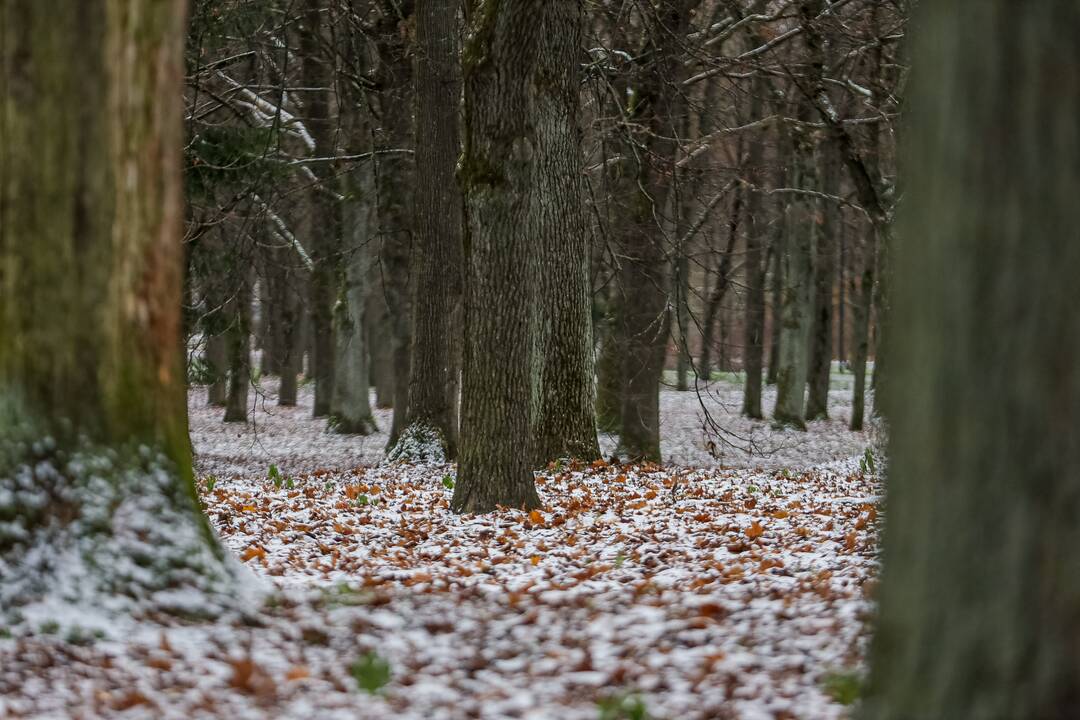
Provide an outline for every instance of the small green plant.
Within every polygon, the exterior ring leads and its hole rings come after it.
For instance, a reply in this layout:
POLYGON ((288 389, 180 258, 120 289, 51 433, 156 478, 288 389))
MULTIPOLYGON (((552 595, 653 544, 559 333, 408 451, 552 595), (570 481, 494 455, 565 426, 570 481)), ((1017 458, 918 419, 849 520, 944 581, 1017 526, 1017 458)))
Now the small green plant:
POLYGON ((747 492, 751 494, 756 494, 759 490, 759 488, 755 485, 751 485, 747 487, 747 492))
POLYGON ((8 628, 0 628, 0 640, 8 639, 12 639, 13 635, 12 631, 8 628))
POLYGON ((327 481, 324 485, 324 492, 329 493, 333 491, 334 487, 334 483, 331 481, 327 481))
POLYGON ((834 672, 825 676, 822 681, 822 688, 827 695, 840 704, 845 706, 853 704, 862 696, 863 682, 860 676, 853 672, 834 672))
POLYGON ((876 473, 876 464, 874 454, 871 448, 867 447, 864 452, 863 456, 860 460, 860 470, 864 475, 868 474, 872 475, 876 473))
POLYGON ((290 476, 285 479, 285 488, 291 490, 295 488, 295 484, 293 478, 290 476))
POLYGON ((363 494, 358 496, 353 501, 354 505, 359 506, 366 506, 370 504, 370 501, 367 495, 363 494))
POLYGON ((554 461, 552 470, 557 473, 562 471, 564 466, 562 458, 559 458, 554 461))
POLYGON ((268 470, 267 477, 274 485, 276 489, 281 489, 283 482, 283 477, 275 463, 271 464, 268 470))
POLYGON ((650 716, 643 700, 638 695, 622 693, 605 698, 597 702, 599 713, 599 720, 648 720, 650 716))
POLYGON ((442 485, 447 489, 453 490, 454 486, 454 482, 449 474, 445 474, 442 479, 442 485))
POLYGON ((614 567, 617 569, 621 568, 625 562, 626 558, 622 552, 619 552, 615 558, 614 567))
POLYGON ((369 651, 356 660, 350 667, 350 673, 356 681, 359 688, 370 694, 375 694, 390 682, 391 670, 389 663, 373 651, 369 651))
POLYGON ((60 628, 59 622, 49 620, 42 623, 39 627, 39 632, 42 634, 49 635, 56 634, 60 628))
POLYGON ((205 478, 205 486, 206 492, 211 493, 213 492, 216 486, 217 480, 216 476, 210 475, 205 478))

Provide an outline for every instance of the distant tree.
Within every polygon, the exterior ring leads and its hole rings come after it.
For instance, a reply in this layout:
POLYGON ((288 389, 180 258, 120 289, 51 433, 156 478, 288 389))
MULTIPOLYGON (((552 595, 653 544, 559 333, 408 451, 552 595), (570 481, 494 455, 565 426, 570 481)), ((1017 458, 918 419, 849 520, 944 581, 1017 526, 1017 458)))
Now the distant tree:
POLYGON ((488 512, 500 505, 531 508, 541 505, 534 484, 529 435, 533 406, 536 314, 537 240, 529 230, 535 171, 535 143, 533 89, 542 25, 538 20, 546 3, 541 0, 504 0, 496 4, 484 2, 472 7, 472 27, 462 53, 465 107, 460 178, 465 198, 466 237, 465 333, 459 473, 451 506, 456 512, 488 512))
POLYGON ((195 494, 187 426, 181 327, 181 290, 183 201, 181 191, 183 45, 186 3, 179 1, 145 3, 140 0, 6 0, 0 9, 0 338, 0 612, 15 611, 19 605, 64 587, 60 600, 102 599, 106 611, 130 606, 202 613, 229 602, 231 569, 200 511, 195 494), (187 591, 217 588, 216 601, 187 591))
POLYGON ((1080 523, 1080 316, 1077 312, 1076 274, 1080 264, 1076 198, 1080 195, 1080 5, 1069 1, 1017 4, 1003 0, 920 3, 915 44, 904 202, 895 251, 893 314, 885 351, 893 374, 885 390, 891 440, 879 618, 872 649, 870 686, 860 716, 869 720, 1075 718, 1080 708, 1080 523))

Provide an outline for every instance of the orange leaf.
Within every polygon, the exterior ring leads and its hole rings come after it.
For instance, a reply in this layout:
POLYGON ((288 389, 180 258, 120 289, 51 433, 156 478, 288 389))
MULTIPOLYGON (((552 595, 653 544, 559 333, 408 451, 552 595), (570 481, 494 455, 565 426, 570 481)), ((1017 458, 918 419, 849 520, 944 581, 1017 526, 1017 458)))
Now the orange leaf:
POLYGON ((291 667, 286 675, 286 679, 290 681, 295 681, 304 679, 310 677, 310 672, 306 666, 300 665, 291 667))
POLYGON ((750 527, 745 530, 744 532, 747 537, 751 539, 755 539, 761 537, 765 531, 758 521, 753 521, 750 527))
POLYGON ((541 559, 539 555, 533 555, 530 561, 533 566, 537 566, 539 563, 541 559))
POLYGON ((538 510, 533 509, 529 514, 528 518, 530 522, 536 525, 541 525, 544 521, 544 517, 542 513, 538 510))

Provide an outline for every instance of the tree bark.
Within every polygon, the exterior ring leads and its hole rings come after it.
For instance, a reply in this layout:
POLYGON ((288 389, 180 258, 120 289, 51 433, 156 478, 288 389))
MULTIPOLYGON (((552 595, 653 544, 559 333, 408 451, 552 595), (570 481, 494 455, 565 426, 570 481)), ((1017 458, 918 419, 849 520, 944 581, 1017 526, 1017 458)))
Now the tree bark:
MULTIPOLYGON (((340 207, 344 240, 339 265, 338 300, 334 307, 335 374, 328 429, 334 433, 368 435, 377 430, 370 405, 370 393, 365 314, 370 241, 373 226, 372 185, 370 179, 356 181, 355 198, 344 203, 340 207)), ((368 168, 360 168, 361 178, 370 178, 368 168)))
MULTIPOLYGON (((228 367, 227 395, 224 416, 224 422, 246 422, 250 386, 252 382, 251 342, 252 291, 249 270, 237 268, 233 276, 239 282, 226 306, 230 323, 226 336, 228 367)), ((240 257, 237 265, 244 263, 244 258, 240 257)))
MULTIPOLYGON (((387 447, 388 451, 395 446, 406 424, 410 382, 412 313, 411 276, 410 262, 413 240, 413 191, 415 176, 412 156, 395 152, 376 158, 376 176, 380 246, 380 259, 385 297, 388 309, 393 363, 393 415, 387 447)), ((392 150, 413 147, 413 68, 409 52, 414 2, 397 3, 384 19, 380 29, 379 48, 381 59, 379 74, 382 90, 379 97, 380 122, 375 134, 376 150, 392 150)))
POLYGON ((592 332, 589 231, 586 209, 579 122, 580 112, 580 73, 583 27, 581 0, 569 0, 545 6, 536 80, 535 115, 536 151, 532 232, 540 243, 537 350, 540 367, 538 408, 533 433, 533 460, 538 467, 560 458, 591 460, 599 457, 594 404, 594 362, 592 332))
POLYGON ((768 247, 766 265, 772 265, 771 280, 770 314, 772 323, 770 329, 769 357, 766 380, 766 385, 776 385, 778 377, 780 364, 781 339, 781 313, 783 302, 783 291, 784 283, 782 258, 785 252, 785 240, 783 228, 784 224, 781 219, 777 221, 768 247))
POLYGON ((369 367, 372 385, 375 389, 376 407, 382 409, 392 408, 394 403, 394 379, 393 356, 389 314, 386 302, 381 273, 381 266, 374 264, 369 276, 369 294, 367 300, 367 318, 369 345, 369 367))
POLYGON ((868 720, 972 718, 991 720, 1075 718, 1080 704, 1080 573, 1080 442, 1080 318, 1076 311, 1076 270, 1080 265, 1076 199, 1080 191, 1080 45, 1080 7, 1073 3, 1033 3, 1022 8, 1004 0, 919 4, 921 34, 912 53, 918 64, 912 88, 906 190, 895 254, 895 292, 886 350, 892 375, 885 389, 891 445, 879 621, 872 649, 871 682, 861 715, 868 720))
POLYGON ((743 204, 741 191, 736 189, 728 225, 728 243, 717 264, 715 284, 708 299, 702 333, 702 344, 698 372, 706 382, 710 381, 712 369, 712 350, 714 342, 714 330, 722 311, 722 304, 729 286, 743 204))
MULTIPOLYGON (((62 586, 50 599, 87 607, 106 599, 109 609, 178 610, 178 598, 232 576, 196 502, 188 437, 181 329, 182 204, 181 177, 184 2, 6 0, 0 6, 0 338, 0 534, 0 622, 11 622, 18 607, 62 586)), ((194 597, 206 613, 233 601, 220 583, 214 599, 194 597)))
POLYGON ((863 267, 860 281, 859 296, 853 309, 853 337, 852 370, 854 378, 853 388, 852 415, 849 428, 853 431, 861 431, 864 425, 865 405, 866 373, 869 348, 869 329, 875 274, 876 239, 874 230, 872 226, 866 228, 867 234, 863 241, 862 258, 863 267))
MULTIPOLYGON (((810 323, 812 272, 812 251, 814 240, 813 203, 798 195, 786 208, 784 220, 784 251, 781 257, 783 284, 780 313, 781 334, 777 381, 777 394, 773 417, 775 424, 805 429, 805 401, 810 323)), ((811 149, 807 137, 797 137, 792 147, 794 154, 791 182, 792 187, 801 187, 806 178, 811 149)))
MULTIPOLYGON (((833 345, 833 290, 836 271, 836 237, 839 214, 837 205, 831 201, 819 202, 819 212, 824 221, 816 235, 816 250, 814 254, 812 314, 809 351, 808 388, 806 411, 806 420, 828 419, 828 401, 833 345)), ((823 180, 822 186, 823 192, 835 195, 838 188, 838 180, 834 166, 827 154, 819 152, 820 176, 823 180)))
MULTIPOLYGON (((768 224, 765 220, 762 192, 750 190, 747 199, 745 277, 746 291, 745 308, 743 363, 745 378, 742 414, 753 419, 762 419, 762 380, 764 352, 764 330, 766 305, 765 284, 767 265, 764 251, 768 224)), ((758 186, 762 184, 759 179, 764 177, 765 145, 763 138, 758 136, 751 139, 748 151, 747 168, 758 186)), ((769 85, 764 80, 758 80, 753 87, 751 102, 751 116, 755 118, 761 115, 769 85)))
POLYGON ((483 3, 474 10, 474 27, 463 51, 465 114, 463 130, 464 150, 459 174, 465 198, 466 248, 465 335, 459 475, 451 505, 455 512, 488 512, 500 505, 529 509, 540 506, 531 467, 530 422, 536 378, 533 337, 536 327, 537 240, 530 231, 530 210, 536 169, 533 88, 542 25, 537 20, 545 4, 539 0, 503 0, 498 4, 483 3))
POLYGON ((460 153, 459 119, 461 84, 459 54, 457 0, 431 0, 419 3, 416 14, 416 52, 414 72, 414 90, 416 106, 414 135, 416 192, 414 203, 412 265, 416 277, 413 284, 411 368, 407 406, 407 426, 392 454, 395 459, 412 460, 430 459, 432 451, 450 460, 457 455, 459 386, 461 367, 459 333, 463 289, 462 198, 453 173, 460 153))
MULTIPOLYGON (((311 369, 315 387, 312 417, 325 417, 330 414, 333 391, 335 348, 333 333, 333 307, 337 298, 336 281, 340 225, 333 199, 329 193, 332 183, 325 162, 311 166, 317 178, 311 189, 311 236, 308 241, 313 268, 309 285, 309 303, 311 342, 311 369)), ((322 50, 320 37, 323 31, 323 0, 310 0, 303 16, 305 26, 300 36, 302 73, 307 87, 320 89, 307 94, 307 125, 315 144, 315 155, 327 157, 335 154, 334 130, 330 112, 330 76, 322 50)))

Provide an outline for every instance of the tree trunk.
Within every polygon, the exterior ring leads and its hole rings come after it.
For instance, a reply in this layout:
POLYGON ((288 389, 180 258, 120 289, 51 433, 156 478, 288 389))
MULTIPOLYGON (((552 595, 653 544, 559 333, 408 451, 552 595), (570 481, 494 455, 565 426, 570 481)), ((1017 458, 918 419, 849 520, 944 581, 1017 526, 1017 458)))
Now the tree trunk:
MULTIPOLYGON (((783 284, 780 313, 781 336, 777 380, 777 394, 773 417, 775 424, 805 429, 805 400, 810 322, 812 274, 812 251, 814 240, 813 203, 799 195, 787 205, 784 221, 784 251, 781 257, 783 284)), ((794 158, 791 185, 799 188, 806 179, 811 150, 806 137, 797 139, 793 146, 794 158)))
POLYGON ((1080 700, 1080 573, 1080 442, 1080 318, 1076 311, 1076 271, 1080 264, 1075 202, 1080 190, 1080 45, 1080 6, 1074 3, 1031 3, 1022 9, 1004 0, 919 4, 921 37, 912 55, 922 66, 913 77, 907 189, 896 248, 892 315, 886 350, 893 375, 884 389, 891 432, 888 501, 878 626, 871 653, 871 683, 861 716, 868 720, 974 718, 992 720, 1076 718, 1080 700))
POLYGON ((534 105, 531 97, 542 25, 536 20, 545 4, 539 0, 504 0, 498 5, 480 5, 470 39, 463 51, 465 113, 460 177, 465 198, 466 250, 465 337, 459 474, 451 505, 455 512, 488 512, 500 505, 530 509, 540 505, 531 468, 530 426, 535 378, 533 335, 536 325, 537 240, 530 231, 530 207, 535 171, 534 105))
POLYGON ((650 59, 654 64, 644 72, 635 93, 636 120, 649 130, 648 134, 638 141, 648 146, 648 153, 633 152, 639 158, 634 195, 630 202, 631 219, 624 233, 620 274, 624 351, 620 449, 630 459, 660 462, 659 411, 659 391, 667 350, 671 319, 667 310, 670 279, 670 262, 663 238, 668 228, 657 228, 657 219, 668 207, 670 181, 678 151, 677 143, 661 139, 675 137, 686 106, 685 98, 671 81, 684 73, 679 52, 688 29, 692 9, 698 4, 697 0, 676 0, 649 11, 648 26, 649 50, 641 55, 650 59))
POLYGON ((375 390, 375 407, 382 409, 392 408, 394 384, 393 356, 389 316, 381 274, 381 266, 374 264, 369 276, 369 294, 367 300, 367 318, 369 346, 369 361, 370 381, 375 390))
MULTIPOLYGON (((742 414, 753 419, 762 419, 762 379, 764 346, 766 254, 764 250, 766 233, 768 224, 765 220, 764 205, 761 192, 751 190, 747 197, 745 277, 746 290, 745 308, 743 363, 745 378, 742 414)), ((748 153, 747 168, 758 186, 762 177, 765 158, 765 144, 760 136, 751 139, 748 153)), ((751 115, 756 118, 761 115, 768 86, 764 81, 760 80, 755 85, 751 100, 751 115)))
POLYGON ((298 378, 300 374, 303 354, 302 337, 304 311, 303 300, 306 293, 305 274, 300 265, 296 252, 290 245, 279 241, 274 247, 269 261, 276 266, 281 285, 276 295, 275 321, 278 325, 280 351, 278 359, 279 373, 278 405, 286 407, 295 406, 297 402, 298 378))
POLYGON ((851 431, 861 431, 864 425, 866 374, 869 345, 869 327, 875 276, 875 264, 876 246, 874 229, 871 225, 867 229, 867 236, 864 240, 862 255, 863 267, 858 299, 855 304, 853 318, 853 342, 852 369, 854 378, 853 389, 852 412, 850 427, 851 431))
POLYGON ((621 330, 623 325, 617 314, 618 310, 613 307, 618 300, 612 291, 612 296, 604 301, 604 320, 600 329, 601 337, 597 367, 597 394, 595 406, 598 427, 605 432, 614 432, 619 431, 622 400, 622 349, 621 330))
POLYGON ((232 276, 240 281, 227 305, 230 318, 230 325, 226 335, 226 340, 228 363, 228 384, 224 418, 224 422, 246 422, 249 392, 252 381, 251 348, 251 331, 252 291, 249 271, 238 269, 232 276))
POLYGON ((708 382, 711 377, 712 367, 712 351, 714 343, 714 330, 720 316, 723 301, 730 283, 730 279, 742 210, 742 193, 736 190, 728 226, 728 245, 718 260, 715 284, 708 300, 702 332, 702 345, 699 363, 699 374, 708 382))
POLYGON ((540 367, 540 386, 533 437, 533 461, 538 467, 563 457, 591 460, 599 457, 594 406, 594 364, 592 331, 589 232, 586 210, 580 134, 580 74, 583 22, 581 0, 546 4, 537 71, 535 109, 536 151, 532 232, 539 242, 539 320, 537 343, 540 367))
MULTIPOLYGON (((406 424, 410 380, 412 315, 410 264, 413 240, 413 190, 415 178, 412 156, 395 152, 376 158, 376 175, 381 268, 388 311, 392 353, 393 383, 393 415, 387 447, 389 452, 396 444, 406 424)), ((385 18, 380 33, 379 48, 383 63, 379 73, 382 89, 379 99, 380 121, 375 137, 377 150, 393 150, 413 147, 413 66, 409 56, 410 40, 408 35, 413 17, 413 2, 404 2, 385 18)))
POLYGON ((228 359, 228 342, 226 333, 217 332, 208 336, 206 342, 206 353, 205 358, 210 382, 207 387, 207 405, 214 407, 224 407, 226 403, 227 393, 228 359))
POLYGON ((181 191, 184 2, 5 0, 0 6, 0 301, 0 499, 0 623, 18 625, 18 608, 50 594, 49 601, 124 613, 193 610, 212 613, 233 602, 233 565, 228 565, 197 505, 188 437, 181 328, 182 199, 181 191))
MULTIPOLYGON (((329 194, 333 184, 327 163, 316 163, 311 168, 317 179, 311 190, 311 236, 308 241, 313 268, 309 285, 309 305, 311 341, 311 374, 315 383, 313 417, 325 417, 330 414, 333 393, 335 346, 333 334, 333 308, 337 298, 336 281, 340 225, 335 206, 336 200, 329 194)), ((300 36, 302 74, 307 87, 320 89, 307 93, 307 126, 316 145, 314 155, 327 157, 335 155, 334 129, 330 112, 330 76, 323 53, 321 36, 323 32, 322 0, 311 0, 303 16, 305 26, 300 36)))
POLYGON ((783 303, 783 289, 784 283, 782 258, 785 252, 785 240, 782 220, 778 220, 774 229, 768 251, 767 265, 771 264, 772 268, 771 277, 771 291, 770 314, 771 318, 769 358, 766 380, 766 385, 776 385, 778 377, 780 364, 781 339, 781 311, 783 303))
POLYGON ((412 342, 406 428, 390 456, 396 459, 409 460, 452 459, 457 455, 459 379, 461 369, 459 331, 463 288, 462 199, 454 174, 461 147, 458 124, 461 87, 458 33, 458 0, 431 0, 419 3, 416 15, 416 52, 414 78, 416 108, 414 137, 416 194, 414 205, 412 264, 415 276, 412 306, 412 342))
MULTIPOLYGON (((368 257, 371 231, 374 226, 371 203, 373 184, 370 180, 359 180, 353 194, 357 197, 344 203, 341 209, 344 241, 339 265, 338 298, 334 310, 334 332, 336 355, 334 366, 335 374, 328 429, 334 433, 368 435, 377 429, 371 410, 367 345, 365 320, 366 288, 369 261, 368 257)), ((357 172, 370 179, 370 169, 361 168, 357 172)))
MULTIPOLYGON (((839 214, 836 204, 831 201, 819 202, 819 211, 825 222, 816 234, 817 241, 814 262, 813 308, 809 350, 808 391, 806 410, 806 420, 828 419, 828 400, 833 344, 832 340, 833 322, 833 291, 836 267, 836 237, 839 214)), ((839 185, 835 167, 826 153, 819 153, 823 183, 823 192, 835 195, 839 185)))

